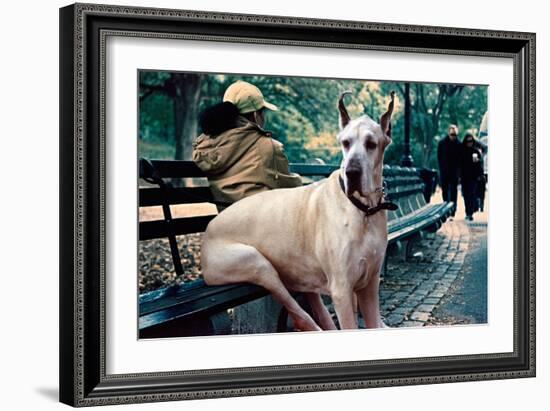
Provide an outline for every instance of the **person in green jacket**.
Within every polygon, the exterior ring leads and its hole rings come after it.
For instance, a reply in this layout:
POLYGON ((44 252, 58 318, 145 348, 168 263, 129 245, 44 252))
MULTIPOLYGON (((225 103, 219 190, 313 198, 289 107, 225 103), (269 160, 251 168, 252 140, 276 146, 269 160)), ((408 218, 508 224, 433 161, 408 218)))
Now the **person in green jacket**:
POLYGON ((265 100, 260 90, 252 84, 242 81, 237 81, 228 87, 223 98, 223 102, 208 108, 201 114, 199 122, 203 132, 193 143, 193 162, 207 175, 215 201, 226 203, 233 203, 245 197, 267 190, 301 186, 302 182, 300 175, 289 172, 289 162, 283 150, 283 145, 272 137, 271 133, 263 128, 265 121, 265 110, 277 111, 277 107, 265 100))

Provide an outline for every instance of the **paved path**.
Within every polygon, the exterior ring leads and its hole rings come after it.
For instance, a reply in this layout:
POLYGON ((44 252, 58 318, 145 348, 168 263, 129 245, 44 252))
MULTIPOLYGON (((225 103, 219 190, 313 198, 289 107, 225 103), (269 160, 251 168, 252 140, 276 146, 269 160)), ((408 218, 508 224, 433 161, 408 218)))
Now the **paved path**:
POLYGON ((447 223, 431 238, 422 240, 412 252, 416 255, 407 261, 401 261, 397 258, 390 258, 387 273, 382 282, 380 290, 381 310, 385 323, 389 326, 423 326, 431 323, 432 313, 440 304, 445 297, 453 291, 453 285, 463 272, 465 259, 470 247, 470 231, 466 222, 462 221, 452 221, 447 223))
MULTIPOLYGON (((474 323, 485 323, 487 319, 487 239, 488 197, 485 204, 485 212, 474 214, 474 222, 464 221, 464 200, 459 196, 456 218, 445 222, 438 232, 420 241, 413 250, 414 257, 405 262, 393 257, 389 259, 387 274, 380 285, 381 310, 385 323, 390 326, 401 327, 474 323)), ((436 203, 441 201, 438 191, 431 200, 436 203)))
POLYGON ((453 322, 454 323, 487 323, 487 245, 486 224, 469 224, 470 232, 470 248, 478 251, 466 255, 461 275, 457 279, 447 294, 442 300, 439 305, 432 313, 432 323, 436 324, 453 322))

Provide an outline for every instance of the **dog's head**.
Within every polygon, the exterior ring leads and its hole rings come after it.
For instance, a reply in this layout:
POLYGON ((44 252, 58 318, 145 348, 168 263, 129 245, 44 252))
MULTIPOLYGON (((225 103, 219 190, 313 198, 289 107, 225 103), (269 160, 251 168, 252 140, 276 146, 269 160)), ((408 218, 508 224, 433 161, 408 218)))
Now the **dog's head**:
POLYGON ((340 131, 337 137, 343 151, 342 170, 342 175, 347 196, 360 196, 361 201, 370 206, 375 206, 380 198, 380 187, 382 180, 383 159, 385 149, 391 142, 391 117, 394 105, 394 92, 391 93, 391 99, 387 110, 380 118, 379 124, 366 115, 351 120, 343 101, 346 94, 352 94, 346 91, 341 96, 338 102, 338 106, 340 117, 340 131))

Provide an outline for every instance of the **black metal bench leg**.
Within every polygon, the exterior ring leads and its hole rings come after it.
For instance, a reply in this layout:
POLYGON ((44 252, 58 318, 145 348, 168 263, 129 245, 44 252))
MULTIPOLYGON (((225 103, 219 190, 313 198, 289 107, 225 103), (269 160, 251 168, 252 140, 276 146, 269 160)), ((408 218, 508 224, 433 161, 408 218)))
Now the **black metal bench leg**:
POLYGON ((227 311, 222 311, 224 312, 217 313, 210 316, 210 321, 214 335, 226 335, 231 334, 231 320, 229 315, 227 311))
POLYGON ((177 245, 177 241, 175 237, 176 236, 170 236, 169 239, 170 247, 175 271, 178 276, 184 275, 183 274, 183 268, 181 263, 181 259, 177 245))
POLYGON ((386 276, 388 268, 388 257, 387 252, 385 256, 384 255, 384 260, 382 265, 382 269, 380 274, 380 278, 382 278, 382 279, 386 276))
MULTIPOLYGON (((168 236, 174 267, 176 274, 179 276, 183 275, 183 268, 181 262, 181 258, 179 252, 175 235, 171 234, 173 235, 168 236)), ((163 211, 166 223, 169 224, 172 220, 171 212, 168 204, 163 204, 163 211)))

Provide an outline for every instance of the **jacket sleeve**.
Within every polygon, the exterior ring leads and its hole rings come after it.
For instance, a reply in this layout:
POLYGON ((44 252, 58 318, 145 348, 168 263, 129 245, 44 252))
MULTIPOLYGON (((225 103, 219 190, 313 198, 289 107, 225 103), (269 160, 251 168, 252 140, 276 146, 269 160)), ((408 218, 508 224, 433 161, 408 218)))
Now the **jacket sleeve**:
POLYGON ((476 163, 476 178, 480 178, 480 177, 484 176, 484 163, 483 154, 482 150, 476 150, 478 151, 479 161, 480 162, 476 163))
POLYGON ((475 140, 475 146, 481 153, 485 155, 488 151, 488 147, 487 144, 486 144, 480 140, 475 140))
POLYGON ((302 185, 302 179, 298 174, 290 172, 288 159, 284 152, 282 143, 270 137, 266 136, 258 140, 258 148, 261 158, 261 162, 263 167, 264 183, 271 189, 297 187, 302 185))
POLYGON ((457 160, 456 165, 457 163, 457 171, 459 176, 463 175, 463 171, 464 167, 467 167, 465 163, 465 158, 466 160, 464 148, 462 144, 458 144, 456 148, 456 152, 457 160))
POLYGON ((442 173, 445 171, 443 157, 443 140, 440 140, 437 147, 437 156, 440 173, 442 173))

